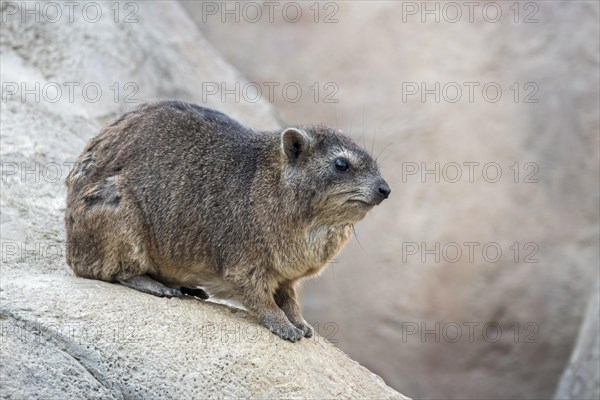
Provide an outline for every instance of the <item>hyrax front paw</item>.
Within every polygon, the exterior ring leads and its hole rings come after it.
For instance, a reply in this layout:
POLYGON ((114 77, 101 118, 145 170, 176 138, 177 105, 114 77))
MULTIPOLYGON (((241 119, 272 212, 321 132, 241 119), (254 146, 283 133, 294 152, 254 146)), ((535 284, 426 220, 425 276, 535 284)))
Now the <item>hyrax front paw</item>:
POLYGON ((269 330, 283 339, 295 342, 301 339, 305 334, 303 330, 299 329, 290 323, 276 322, 266 322, 265 325, 269 330))
POLYGON ((292 321, 293 325, 303 332, 303 337, 310 338, 314 335, 314 331, 313 327, 309 325, 306 321, 302 320, 303 321, 292 321))

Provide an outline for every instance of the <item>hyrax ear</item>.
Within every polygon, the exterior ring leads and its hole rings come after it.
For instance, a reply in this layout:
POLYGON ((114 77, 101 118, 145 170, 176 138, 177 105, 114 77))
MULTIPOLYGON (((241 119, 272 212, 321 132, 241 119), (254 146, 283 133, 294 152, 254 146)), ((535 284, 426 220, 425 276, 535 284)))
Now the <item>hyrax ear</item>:
POLYGON ((310 143, 310 138, 305 131, 297 128, 286 128, 281 136, 282 150, 286 157, 292 162, 300 160, 306 156, 310 143))

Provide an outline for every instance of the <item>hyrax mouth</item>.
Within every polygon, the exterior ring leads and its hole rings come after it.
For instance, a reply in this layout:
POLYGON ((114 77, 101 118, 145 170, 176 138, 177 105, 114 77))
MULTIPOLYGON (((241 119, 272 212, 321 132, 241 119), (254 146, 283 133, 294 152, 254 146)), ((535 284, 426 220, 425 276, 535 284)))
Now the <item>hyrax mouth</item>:
POLYGON ((348 203, 355 203, 363 205, 369 207, 373 207, 379 205, 384 200, 388 198, 391 192, 389 186, 384 179, 379 180, 370 194, 371 195, 366 195, 362 192, 359 196, 355 196, 347 200, 348 203))
POLYGON ((356 204, 361 206, 370 207, 368 208, 373 207, 378 204, 361 199, 350 199, 347 202, 347 203, 356 204))

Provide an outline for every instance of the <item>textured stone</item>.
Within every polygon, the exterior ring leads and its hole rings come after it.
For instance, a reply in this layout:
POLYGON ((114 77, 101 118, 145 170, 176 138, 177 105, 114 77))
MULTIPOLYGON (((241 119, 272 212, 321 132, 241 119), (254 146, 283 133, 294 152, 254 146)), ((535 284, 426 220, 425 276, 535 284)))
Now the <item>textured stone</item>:
POLYGON ((600 397, 600 288, 598 285, 591 297, 587 312, 579 333, 578 338, 569 363, 562 377, 555 396, 555 400, 572 399, 596 399, 600 397))
POLYGON ((154 398, 377 398, 406 399, 386 385, 383 380, 350 359, 321 336, 295 343, 279 339, 242 310, 191 298, 177 299, 160 298, 139 293, 120 285, 83 279, 57 274, 40 274, 3 278, 2 283, 2 366, 0 370, 3 398, 64 398, 65 393, 71 398, 154 398))

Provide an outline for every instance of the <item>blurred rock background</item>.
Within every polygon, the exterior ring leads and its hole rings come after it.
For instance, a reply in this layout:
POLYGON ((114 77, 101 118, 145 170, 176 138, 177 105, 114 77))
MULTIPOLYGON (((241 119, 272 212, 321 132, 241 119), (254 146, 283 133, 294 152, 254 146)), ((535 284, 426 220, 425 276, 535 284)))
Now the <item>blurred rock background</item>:
MULTIPOLYGON (((477 2, 473 3, 356 1, 350 2, 182 2, 206 38, 267 97, 273 87, 271 100, 287 123, 325 123, 345 130, 377 154, 393 195, 355 228, 357 236, 321 276, 305 284, 303 303, 308 320, 328 328, 328 335, 337 345, 405 394, 419 398, 552 398, 570 356, 599 270, 599 4, 594 1, 513 2, 477 2), (434 173, 422 175, 424 169, 434 170, 437 162, 439 184, 434 173), (462 176, 457 180, 455 162, 461 167, 462 176), (470 259, 468 242, 476 246, 470 259), (473 178, 470 182, 468 165, 473 165, 473 178), (503 251, 496 262, 496 249, 503 251)), ((210 82, 202 93, 225 104, 236 100, 234 95, 212 95, 210 82)), ((241 86, 241 99, 257 96, 252 86, 241 86)))

